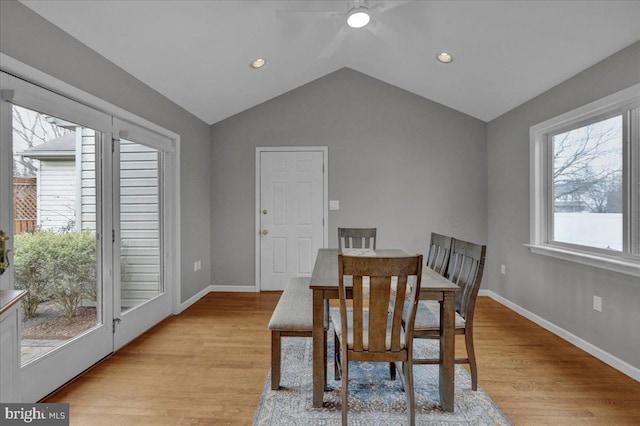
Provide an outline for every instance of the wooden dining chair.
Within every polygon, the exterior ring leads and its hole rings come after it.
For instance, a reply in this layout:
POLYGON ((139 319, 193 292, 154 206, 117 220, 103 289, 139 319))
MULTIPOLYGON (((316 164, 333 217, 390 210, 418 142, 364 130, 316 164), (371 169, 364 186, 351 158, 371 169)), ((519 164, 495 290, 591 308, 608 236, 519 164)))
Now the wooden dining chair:
POLYGON ((376 246, 376 240, 377 228, 338 228, 338 244, 340 251, 343 248, 370 248, 375 250, 376 246))
POLYGON ((407 398, 407 411, 410 426, 415 424, 415 411, 413 381, 413 327, 420 288, 423 259, 422 255, 393 258, 344 256, 339 254, 338 264, 340 308, 331 310, 331 320, 334 325, 334 337, 336 345, 340 348, 335 357, 336 367, 342 380, 342 424, 347 425, 348 401, 348 371, 349 361, 395 363, 397 369, 402 372, 401 378, 407 398), (345 286, 345 276, 352 276, 352 286, 345 286), (352 301, 348 298, 347 290, 352 290, 352 301), (365 283, 368 280, 368 291, 365 283))
POLYGON ((432 232, 431 235, 429 248, 427 257, 426 266, 443 276, 447 275, 446 274, 451 251, 452 237, 432 232))
MULTIPOLYGON (((447 271, 445 276, 461 288, 456 294, 455 334, 465 336, 465 343, 467 358, 455 358, 455 364, 470 364, 473 391, 477 389, 477 367, 473 339, 473 325, 475 305, 482 278, 486 254, 486 246, 472 243, 452 238, 452 246, 447 271)), ((440 338, 440 319, 441 303, 436 301, 419 301, 414 328, 414 338, 440 338)), ((427 364, 439 364, 441 359, 414 359, 412 363, 416 365, 427 364)))

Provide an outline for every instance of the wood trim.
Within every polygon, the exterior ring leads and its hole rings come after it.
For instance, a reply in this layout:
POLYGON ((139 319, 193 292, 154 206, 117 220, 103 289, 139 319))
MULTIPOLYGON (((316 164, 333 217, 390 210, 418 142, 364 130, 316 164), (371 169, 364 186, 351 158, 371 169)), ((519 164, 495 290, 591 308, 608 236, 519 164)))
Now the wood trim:
POLYGON ((7 311, 14 305, 19 302, 22 298, 26 296, 28 292, 25 290, 0 290, 0 314, 1 314, 7 311))

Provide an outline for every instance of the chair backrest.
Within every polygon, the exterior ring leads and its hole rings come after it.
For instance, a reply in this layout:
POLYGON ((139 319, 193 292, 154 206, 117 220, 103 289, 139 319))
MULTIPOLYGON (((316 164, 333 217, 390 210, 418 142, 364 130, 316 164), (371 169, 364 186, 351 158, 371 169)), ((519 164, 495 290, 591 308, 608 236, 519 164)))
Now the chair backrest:
POLYGON ((375 250, 376 246, 376 238, 377 228, 338 228, 338 243, 339 249, 346 248, 370 248, 375 250))
POLYGON ((456 295, 456 311, 468 322, 472 321, 477 295, 481 284, 486 254, 486 245, 480 245, 457 239, 453 239, 449 263, 446 277, 459 286, 461 289, 456 295))
POLYGON ((420 289, 423 255, 392 258, 347 256, 339 255, 338 268, 342 335, 347 337, 348 329, 353 330, 353 344, 352 351, 359 352, 376 353, 410 351, 412 345, 415 316, 420 289), (347 306, 348 302, 347 291, 349 287, 345 286, 345 276, 352 276, 352 315, 347 316, 347 306), (368 276, 368 292, 365 284, 368 276))
POLYGON ((447 236, 431 232, 430 244, 426 263, 429 268, 441 275, 445 276, 447 272, 447 268, 449 261, 452 241, 452 237, 447 236))

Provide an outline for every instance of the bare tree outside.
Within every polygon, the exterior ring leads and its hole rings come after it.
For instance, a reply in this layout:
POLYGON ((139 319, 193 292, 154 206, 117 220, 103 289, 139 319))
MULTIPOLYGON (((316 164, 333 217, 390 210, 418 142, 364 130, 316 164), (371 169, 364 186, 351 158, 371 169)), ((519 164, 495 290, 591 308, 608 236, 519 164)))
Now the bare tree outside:
POLYGON ((608 249, 621 250, 622 232, 622 193, 623 185, 622 116, 616 116, 611 118, 587 125, 553 136, 552 141, 553 147, 554 231, 556 240, 608 249), (608 235, 602 238, 594 236, 597 234, 608 235))
MULTIPOLYGON (((45 115, 17 106, 13 106, 13 121, 12 119, 14 152, 21 152, 27 149, 34 147, 71 132, 72 131, 57 125, 54 120, 45 115)), ((14 176, 35 176, 37 169, 36 160, 25 158, 19 155, 14 155, 13 162, 14 176)))

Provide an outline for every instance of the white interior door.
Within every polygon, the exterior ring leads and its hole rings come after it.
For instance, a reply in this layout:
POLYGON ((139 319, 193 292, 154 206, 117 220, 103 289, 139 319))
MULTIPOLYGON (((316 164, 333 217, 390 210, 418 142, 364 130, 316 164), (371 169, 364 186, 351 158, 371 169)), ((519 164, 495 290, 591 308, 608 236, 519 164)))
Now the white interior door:
POLYGON ((260 247, 259 283, 261 290, 283 290, 293 276, 311 276, 318 249, 324 247, 326 237, 325 226, 326 202, 325 170, 326 149, 296 150, 290 147, 290 150, 259 151, 259 208, 258 215, 260 247))

